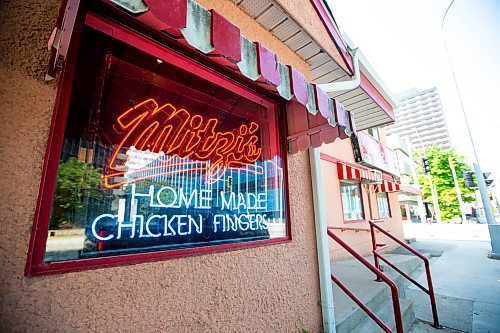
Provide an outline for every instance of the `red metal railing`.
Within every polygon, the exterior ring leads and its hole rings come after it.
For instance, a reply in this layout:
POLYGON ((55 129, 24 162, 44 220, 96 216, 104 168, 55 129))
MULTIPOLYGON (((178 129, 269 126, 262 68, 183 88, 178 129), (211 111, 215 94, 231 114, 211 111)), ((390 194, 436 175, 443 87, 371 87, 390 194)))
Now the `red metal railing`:
MULTIPOLYGON (((332 227, 329 227, 327 231, 328 235, 366 267, 376 275, 381 280, 388 284, 391 290, 392 300, 397 333, 403 333, 403 324, 399 299, 398 289, 395 283, 375 266, 361 256, 358 252, 348 245, 331 231, 332 227)), ((349 290, 347 286, 340 281, 331 273, 331 280, 356 303, 361 308, 387 333, 392 333, 392 330, 371 310, 355 295, 349 290)))
POLYGON ((372 246, 374 257, 374 262, 377 269, 380 270, 380 264, 379 259, 385 262, 390 267, 396 271, 429 295, 433 316, 433 326, 437 328, 441 328, 439 322, 436 301, 431 277, 429 260, 424 256, 388 232, 375 223, 383 221, 384 220, 369 220, 372 240, 372 246), (381 232, 386 236, 397 243, 416 256, 424 261, 426 273, 428 288, 426 288, 381 255, 378 251, 388 246, 387 245, 377 243, 375 231, 381 232))

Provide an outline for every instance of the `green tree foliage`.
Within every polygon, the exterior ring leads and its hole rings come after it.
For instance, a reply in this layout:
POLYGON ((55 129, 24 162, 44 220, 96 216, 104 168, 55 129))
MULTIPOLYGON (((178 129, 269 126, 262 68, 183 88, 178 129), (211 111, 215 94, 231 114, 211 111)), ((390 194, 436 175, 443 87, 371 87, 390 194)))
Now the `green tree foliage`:
MULTIPOLYGON (((465 157, 460 155, 456 154, 453 148, 449 149, 445 149, 440 146, 435 145, 426 148, 426 152, 430 165, 432 181, 437 190, 439 205, 441 212, 441 216, 443 221, 449 220, 461 216, 460 212, 459 203, 449 162, 449 158, 452 158, 456 172, 461 193, 464 198, 464 202, 473 202, 475 199, 473 190, 466 188, 463 179, 463 173, 472 169, 465 163, 465 157)), ((421 150, 417 150, 414 157, 417 162, 417 171, 419 179, 423 192, 424 201, 431 203, 433 202, 428 179, 428 176, 423 173, 421 158, 422 154, 421 150)))
POLYGON ((61 228, 80 227, 84 225, 86 219, 85 218, 96 206, 100 205, 107 196, 106 192, 100 189, 100 182, 101 174, 100 170, 86 163, 79 162, 75 157, 72 157, 59 165, 50 224, 50 228, 61 228))

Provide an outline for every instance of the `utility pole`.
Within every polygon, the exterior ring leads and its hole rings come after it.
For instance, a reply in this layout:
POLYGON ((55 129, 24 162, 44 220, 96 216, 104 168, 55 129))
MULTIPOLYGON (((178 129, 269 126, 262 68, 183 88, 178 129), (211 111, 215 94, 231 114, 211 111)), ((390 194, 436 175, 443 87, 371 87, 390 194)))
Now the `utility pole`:
POLYGON ((444 37, 444 25, 447 14, 449 10, 454 2, 454 0, 452 0, 447 8, 442 20, 442 36, 448 60, 452 73, 460 104, 468 132, 469 136, 475 159, 475 163, 473 165, 483 205, 486 218, 488 224, 495 224, 495 220, 494 216, 492 212, 491 204, 489 198, 485 181, 484 176, 479 165, 479 161, 474 142, 468 121, 467 115, 464 108, 462 99, 460 91, 451 59, 446 41, 444 37))
POLYGON ((462 223, 466 223, 466 219, 464 203, 463 202, 461 193, 457 179, 456 171, 455 168, 453 158, 450 156, 448 159, 449 163, 452 173, 454 181, 456 191, 459 204, 460 211, 461 213, 462 223))

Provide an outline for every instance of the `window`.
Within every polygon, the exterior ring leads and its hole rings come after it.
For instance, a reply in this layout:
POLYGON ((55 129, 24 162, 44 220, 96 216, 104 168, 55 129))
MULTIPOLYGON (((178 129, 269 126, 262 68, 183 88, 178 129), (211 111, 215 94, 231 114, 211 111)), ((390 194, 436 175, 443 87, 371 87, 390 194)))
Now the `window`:
POLYGON ((373 127, 368 129, 367 130, 368 134, 372 136, 374 138, 378 140, 380 140, 378 129, 377 127, 373 127))
POLYGON ((67 270, 168 257, 289 240, 285 190, 285 163, 276 103, 174 52, 157 45, 153 55, 85 26, 82 32, 66 118, 58 113, 54 130, 62 134, 60 141, 53 136, 53 147, 60 147, 46 163, 48 172, 44 177, 45 186, 39 201, 40 210, 35 220, 37 224, 31 268, 28 274, 67 270))
POLYGON ((378 206, 379 214, 379 218, 387 218, 391 217, 389 204, 388 199, 388 193, 382 192, 376 193, 378 206))
POLYGON ((344 216, 344 220, 347 221, 364 220, 364 215, 361 194, 360 184, 343 181, 340 181, 341 187, 342 203, 344 216))

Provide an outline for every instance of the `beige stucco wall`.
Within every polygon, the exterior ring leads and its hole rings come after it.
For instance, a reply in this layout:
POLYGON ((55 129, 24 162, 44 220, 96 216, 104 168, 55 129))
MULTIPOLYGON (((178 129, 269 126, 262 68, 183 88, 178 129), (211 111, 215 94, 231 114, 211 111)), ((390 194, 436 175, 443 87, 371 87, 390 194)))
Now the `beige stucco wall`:
MULTIPOLYGON (((326 209, 327 222, 329 226, 336 227, 344 227, 369 229, 368 219, 379 219, 377 202, 375 193, 368 194, 368 187, 362 184, 362 197, 365 220, 358 222, 345 222, 343 216, 340 186, 340 182, 338 177, 337 164, 323 159, 321 164, 322 168, 325 201, 327 202, 326 209), (369 194, 371 203, 371 215, 370 212, 369 194)), ((404 237, 397 192, 388 194, 391 217, 385 219, 381 226, 392 234, 401 239, 404 237)), ((371 237, 369 232, 363 231, 359 232, 346 230, 346 231, 335 230, 334 232, 338 235, 350 245, 364 255, 369 255, 371 251, 371 237)), ((320 147, 322 152, 339 160, 355 164, 354 157, 350 140, 343 140, 337 139, 334 143, 320 147)), ((332 240, 330 242, 330 255, 333 260, 338 260, 351 257, 348 253, 332 240)), ((398 246, 384 236, 380 235, 376 237, 380 242, 390 244, 390 247, 386 250, 388 251, 398 246)))
MULTIPOLYGON (((298 332, 303 328, 313 332, 321 331, 318 276, 309 163, 307 152, 289 156, 290 205, 293 241, 285 244, 141 264, 32 278, 27 278, 23 275, 50 121, 55 100, 56 82, 48 84, 43 81, 49 54, 46 50, 46 42, 54 24, 58 9, 57 1, 17 0, 7 3, 3 2, 0 9, 0 116, 2 120, 0 135, 0 186, 2 193, 0 204, 0 306, 0 332, 204 332, 298 332)), ((268 34, 263 32, 240 13, 233 13, 231 20, 242 27, 245 34, 264 43, 286 61, 308 74, 306 66, 268 34)))

